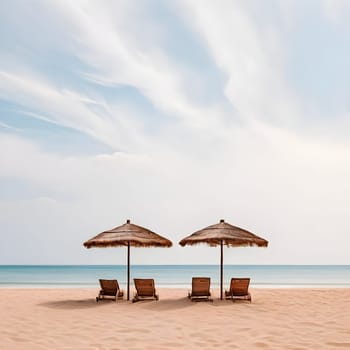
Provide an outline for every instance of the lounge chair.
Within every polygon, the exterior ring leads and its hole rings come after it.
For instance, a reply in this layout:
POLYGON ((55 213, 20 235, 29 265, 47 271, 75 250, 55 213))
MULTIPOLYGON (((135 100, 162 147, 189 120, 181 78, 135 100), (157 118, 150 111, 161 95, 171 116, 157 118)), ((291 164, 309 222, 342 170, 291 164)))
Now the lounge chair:
POLYGON ((132 301, 133 303, 142 300, 152 299, 155 300, 159 300, 159 298, 157 294, 156 293, 155 284, 153 279, 134 279, 135 289, 136 287, 136 293, 132 301))
POLYGON ((101 289, 98 296, 96 298, 96 302, 97 302, 106 298, 107 297, 114 297, 115 301, 118 299, 123 299, 124 292, 123 294, 123 292, 120 288, 117 280, 111 280, 99 279, 99 284, 100 282, 101 289))
POLYGON ((250 278, 232 278, 231 281, 230 285, 230 289, 225 291, 225 295, 226 299, 231 299, 232 301, 237 300, 247 300, 251 302, 252 298, 251 299, 251 295, 248 290, 250 282, 250 278))
POLYGON ((200 300, 207 301, 212 301, 211 297, 210 286, 210 278, 208 277, 193 277, 192 280, 192 291, 188 293, 188 298, 192 301, 202 301, 200 300))

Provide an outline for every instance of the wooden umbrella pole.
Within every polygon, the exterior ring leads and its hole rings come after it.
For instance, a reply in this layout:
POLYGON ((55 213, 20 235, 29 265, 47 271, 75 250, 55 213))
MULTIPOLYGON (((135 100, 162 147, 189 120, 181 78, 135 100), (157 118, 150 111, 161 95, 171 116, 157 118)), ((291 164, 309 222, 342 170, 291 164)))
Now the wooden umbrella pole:
POLYGON ((220 278, 220 298, 222 301, 223 297, 223 240, 221 240, 221 261, 220 278))
POLYGON ((130 242, 128 242, 128 246, 127 259, 127 299, 129 302, 130 298, 130 242))

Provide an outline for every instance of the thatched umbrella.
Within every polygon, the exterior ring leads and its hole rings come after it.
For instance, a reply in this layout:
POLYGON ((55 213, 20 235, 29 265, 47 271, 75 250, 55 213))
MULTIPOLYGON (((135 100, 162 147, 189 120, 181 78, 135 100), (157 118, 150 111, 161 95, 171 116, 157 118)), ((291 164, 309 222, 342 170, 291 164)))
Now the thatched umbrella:
POLYGON ((92 238, 84 243, 85 248, 98 247, 114 247, 127 246, 127 300, 130 300, 130 247, 171 247, 173 242, 147 229, 130 223, 128 219, 126 223, 118 227, 103 232, 92 238))
POLYGON ((220 298, 223 299, 223 245, 227 245, 229 247, 254 246, 263 247, 267 247, 268 241, 246 230, 227 223, 222 219, 218 224, 212 225, 198 231, 183 239, 178 243, 182 246, 189 245, 194 245, 202 243, 206 243, 212 246, 221 246, 220 277, 220 298))

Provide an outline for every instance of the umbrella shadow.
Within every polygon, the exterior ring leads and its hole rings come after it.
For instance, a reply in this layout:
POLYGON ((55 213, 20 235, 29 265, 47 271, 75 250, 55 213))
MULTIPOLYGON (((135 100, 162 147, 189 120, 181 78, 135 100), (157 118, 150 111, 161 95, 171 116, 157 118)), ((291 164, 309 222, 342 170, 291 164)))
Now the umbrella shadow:
MULTIPOLYGON (((215 299, 211 302, 191 302, 186 296, 181 298, 173 299, 168 299, 156 301, 152 300, 144 300, 133 304, 129 301, 123 300, 117 301, 117 303, 125 306, 127 305, 130 307, 134 306, 151 311, 158 312, 166 311, 183 309, 187 308, 192 307, 198 304, 205 304, 210 305, 216 307, 232 307, 233 303, 230 301, 215 299)), ((40 303, 37 305, 44 307, 52 309, 68 310, 81 309, 88 309, 106 306, 116 305, 116 301, 107 299, 96 303, 95 299, 89 298, 85 299, 72 299, 52 301, 40 303)))
POLYGON ((97 303, 95 299, 87 298, 89 299, 73 299, 65 300, 51 301, 37 304, 41 306, 53 309, 65 309, 69 310, 76 309, 84 309, 100 307, 104 304, 108 304, 112 303, 116 304, 114 300, 106 300, 102 302, 97 303))

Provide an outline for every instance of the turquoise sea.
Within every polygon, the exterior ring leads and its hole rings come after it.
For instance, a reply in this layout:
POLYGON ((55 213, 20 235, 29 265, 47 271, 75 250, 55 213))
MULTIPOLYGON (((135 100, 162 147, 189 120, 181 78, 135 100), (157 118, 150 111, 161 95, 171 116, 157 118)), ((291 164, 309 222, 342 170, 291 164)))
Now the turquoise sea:
MULTIPOLYGON (((126 282, 126 266, 122 265, 51 265, 47 266, 41 265, 0 265, 0 287, 98 287, 98 279, 118 279, 119 283, 125 286, 126 282)), ((343 287, 350 288, 350 265, 224 265, 224 282, 227 286, 231 277, 250 277, 252 286, 259 287, 343 287)), ((189 288, 192 276, 206 276, 211 277, 211 283, 214 288, 219 286, 220 269, 218 265, 132 265, 131 270, 131 278, 154 278, 158 287, 180 287, 189 288)))

